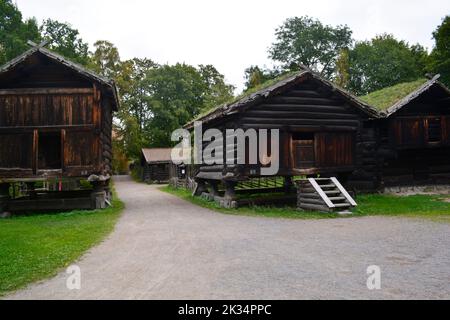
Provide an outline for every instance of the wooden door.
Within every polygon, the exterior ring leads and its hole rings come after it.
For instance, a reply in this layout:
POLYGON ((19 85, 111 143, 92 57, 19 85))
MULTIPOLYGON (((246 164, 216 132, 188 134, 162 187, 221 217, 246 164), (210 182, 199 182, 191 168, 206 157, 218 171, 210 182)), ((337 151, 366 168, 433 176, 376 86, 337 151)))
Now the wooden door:
POLYGON ((350 132, 349 133, 335 132, 316 133, 315 153, 316 159, 316 165, 320 168, 348 167, 354 165, 354 134, 350 132))
POLYGON ((293 140, 292 145, 294 164, 294 169, 306 169, 315 167, 315 155, 314 140, 293 140))

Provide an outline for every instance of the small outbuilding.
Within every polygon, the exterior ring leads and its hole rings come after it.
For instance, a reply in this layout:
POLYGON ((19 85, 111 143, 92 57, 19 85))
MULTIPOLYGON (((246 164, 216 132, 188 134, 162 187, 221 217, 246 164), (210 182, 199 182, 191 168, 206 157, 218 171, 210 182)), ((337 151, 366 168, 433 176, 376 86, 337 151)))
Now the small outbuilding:
POLYGON ((31 43, 32 48, 0 68, 0 211, 63 209, 83 209, 104 207, 109 197, 108 184, 112 170, 112 126, 113 112, 118 110, 119 105, 116 87, 113 81, 100 76, 45 48, 45 43, 38 45, 31 43), (80 190, 78 181, 89 178, 94 188, 93 194, 85 196, 80 190), (11 190, 16 190, 18 185, 27 192, 20 192, 15 199, 11 199, 11 190), (59 184, 58 190, 51 190, 45 186, 59 184), (72 189, 62 190, 61 185, 73 185, 72 189))
POLYGON ((165 183, 169 182, 170 176, 170 172, 172 163, 171 156, 172 148, 146 148, 142 150, 141 162, 142 172, 142 180, 148 183, 165 183))
POLYGON ((375 126, 378 132, 377 158, 379 159, 379 176, 383 187, 413 186, 446 184, 450 184, 450 90, 439 81, 439 74, 431 79, 425 78, 410 82, 400 84, 374 92, 361 99, 377 108, 382 115, 381 119, 377 120, 375 126))

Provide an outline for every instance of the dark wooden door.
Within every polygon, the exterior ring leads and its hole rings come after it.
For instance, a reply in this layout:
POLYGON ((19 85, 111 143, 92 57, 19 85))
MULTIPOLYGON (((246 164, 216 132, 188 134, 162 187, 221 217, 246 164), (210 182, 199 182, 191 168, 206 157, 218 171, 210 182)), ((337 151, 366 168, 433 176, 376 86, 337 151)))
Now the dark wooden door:
POLYGON ((306 169, 315 167, 315 153, 314 140, 293 140, 293 150, 294 168, 299 169, 306 169))
POLYGON ((354 133, 330 132, 316 134, 316 146, 315 148, 316 164, 319 168, 324 168, 347 167, 354 165, 354 133))

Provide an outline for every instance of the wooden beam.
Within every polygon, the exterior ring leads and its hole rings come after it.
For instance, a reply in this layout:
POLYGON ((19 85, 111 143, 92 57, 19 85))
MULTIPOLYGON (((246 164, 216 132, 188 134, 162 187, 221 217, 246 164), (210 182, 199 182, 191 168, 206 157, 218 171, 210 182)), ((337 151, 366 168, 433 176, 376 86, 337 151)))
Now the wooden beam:
POLYGON ((22 89, 4 89, 0 90, 0 95, 38 95, 59 94, 63 95, 82 94, 94 94, 94 88, 24 88, 22 89))

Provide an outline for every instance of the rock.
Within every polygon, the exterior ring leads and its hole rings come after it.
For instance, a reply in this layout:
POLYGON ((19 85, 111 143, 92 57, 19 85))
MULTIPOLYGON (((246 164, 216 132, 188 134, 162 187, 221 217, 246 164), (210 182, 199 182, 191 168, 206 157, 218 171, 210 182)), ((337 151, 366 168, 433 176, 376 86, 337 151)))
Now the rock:
POLYGON ((9 212, 4 212, 0 214, 0 218, 3 219, 11 218, 12 216, 13 215, 9 212))

